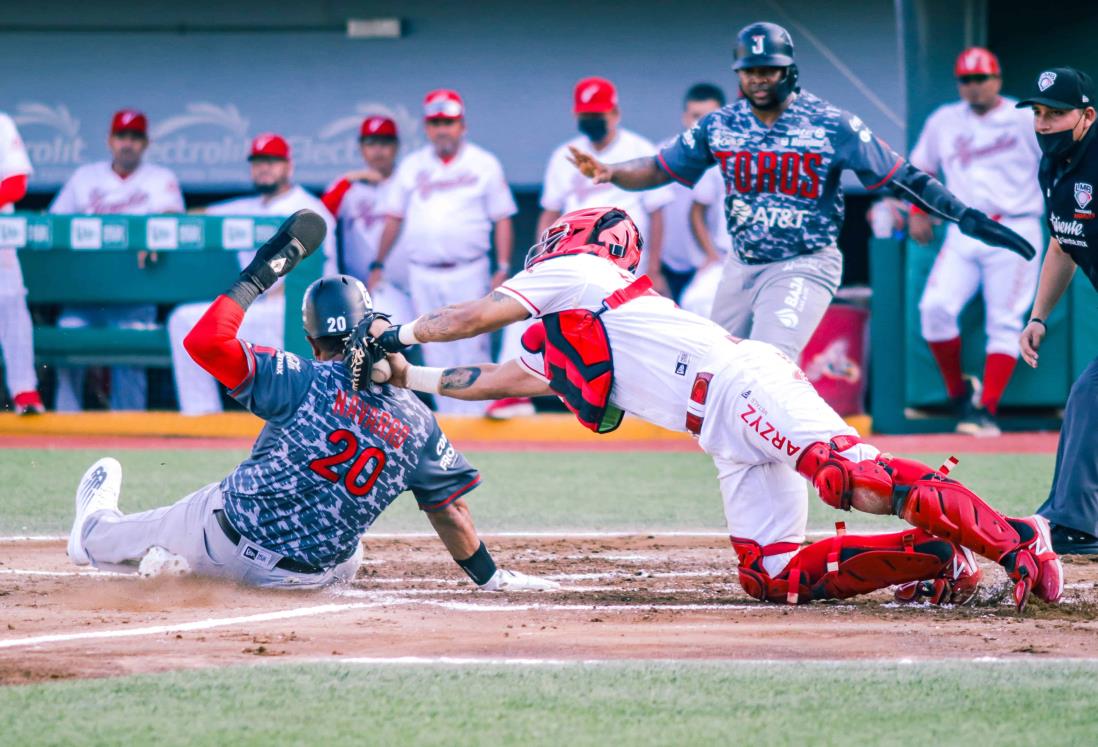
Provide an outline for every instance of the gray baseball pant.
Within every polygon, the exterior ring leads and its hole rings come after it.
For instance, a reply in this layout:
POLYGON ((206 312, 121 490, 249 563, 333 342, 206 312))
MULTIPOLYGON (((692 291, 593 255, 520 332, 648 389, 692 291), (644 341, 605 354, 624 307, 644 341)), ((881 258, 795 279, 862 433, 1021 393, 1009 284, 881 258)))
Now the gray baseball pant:
POLYGON ((151 547, 159 546, 186 559, 193 574, 230 580, 253 586, 276 588, 316 588, 335 581, 352 579, 362 561, 361 543, 351 558, 319 574, 301 574, 273 567, 283 557, 243 539, 235 546, 225 534, 215 518, 214 511, 224 507, 224 499, 218 482, 198 490, 172 505, 143 512, 126 515, 113 511, 100 511, 90 516, 83 530, 84 547, 93 565, 104 570, 134 570, 132 566, 121 565, 141 560, 151 547))
POLYGON ((762 264, 746 264, 731 253, 726 260, 710 317, 734 336, 768 342, 796 361, 822 318, 840 284, 843 262, 841 252, 833 246, 816 252, 787 260, 762 264))

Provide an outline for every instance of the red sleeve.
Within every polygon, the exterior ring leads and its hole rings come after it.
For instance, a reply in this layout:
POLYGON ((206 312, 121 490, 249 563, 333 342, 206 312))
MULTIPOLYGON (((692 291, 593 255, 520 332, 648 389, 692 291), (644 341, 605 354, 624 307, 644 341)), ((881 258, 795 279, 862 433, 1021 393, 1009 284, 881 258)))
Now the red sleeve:
POLYGON ((346 179, 341 179, 336 183, 320 199, 333 216, 338 216, 339 209, 342 201, 346 193, 351 187, 351 183, 346 179))
POLYGON ((0 181, 0 209, 10 203, 15 203, 25 196, 27 189, 27 174, 16 174, 0 181))
POLYGON ((250 370, 242 342, 235 337, 245 313, 239 304, 223 294, 217 298, 183 341, 184 347, 196 363, 229 389, 235 389, 245 380, 250 370))

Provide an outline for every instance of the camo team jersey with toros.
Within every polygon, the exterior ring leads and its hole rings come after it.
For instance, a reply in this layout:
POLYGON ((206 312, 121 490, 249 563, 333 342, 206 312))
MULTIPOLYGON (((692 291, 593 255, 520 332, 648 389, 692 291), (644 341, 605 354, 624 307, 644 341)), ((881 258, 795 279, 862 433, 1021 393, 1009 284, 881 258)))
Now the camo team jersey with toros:
POLYGON ((245 343, 250 374, 231 394, 249 410, 267 421, 248 458, 221 482, 226 514, 237 531, 268 550, 320 567, 330 567, 350 557, 366 529, 401 492, 411 490, 424 511, 439 510, 479 484, 479 474, 445 437, 432 413, 411 392, 390 386, 374 386, 369 393, 354 391, 344 363, 308 361, 290 353, 245 343))
POLYGON ((725 215, 735 254, 744 262, 754 264, 780 261, 836 245, 844 214, 841 171, 851 168, 865 186, 871 190, 886 184, 904 161, 857 117, 807 92, 800 92, 770 128, 761 123, 744 98, 711 113, 666 145, 657 156, 657 163, 675 180, 692 187, 710 166, 717 164, 725 184, 725 215))

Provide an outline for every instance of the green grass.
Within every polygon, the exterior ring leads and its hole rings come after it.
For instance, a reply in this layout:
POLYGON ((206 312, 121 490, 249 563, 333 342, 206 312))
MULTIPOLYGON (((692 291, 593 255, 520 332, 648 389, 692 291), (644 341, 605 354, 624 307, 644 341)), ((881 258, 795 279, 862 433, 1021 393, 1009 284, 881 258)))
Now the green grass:
POLYGON ((260 745, 307 744, 462 745, 688 745, 692 744, 753 745, 1091 745, 1098 730, 1098 702, 1093 687, 1098 668, 1094 663, 879 664, 871 663, 631 663, 528 667, 483 665, 461 666, 272 665, 0 688, 0 744, 45 744, 260 745))
MULTIPOLYGON (((470 452, 468 457, 481 471, 485 481, 469 498, 477 524, 483 531, 553 530, 722 530, 725 523, 712 460, 700 453, 592 453, 578 452, 532 453, 470 452)), ((120 507, 126 511, 143 510, 170 503, 207 483, 219 480, 247 454, 240 450, 168 450, 10 449, 0 452, 0 475, 5 475, 0 500, 0 534, 67 533, 72 517, 72 497, 78 480, 88 465, 106 452, 121 460, 125 472, 120 507)), ((968 455, 953 473, 1007 514, 1031 514, 1047 493, 1053 468, 1053 455, 968 455)), ((373 527, 378 532, 429 531, 429 526, 409 495, 398 499, 373 527)), ((812 529, 828 529, 837 520, 846 520, 851 527, 901 527, 897 519, 836 512, 812 497, 809 522, 812 529)), ((942 454, 922 456, 936 466, 942 454)))

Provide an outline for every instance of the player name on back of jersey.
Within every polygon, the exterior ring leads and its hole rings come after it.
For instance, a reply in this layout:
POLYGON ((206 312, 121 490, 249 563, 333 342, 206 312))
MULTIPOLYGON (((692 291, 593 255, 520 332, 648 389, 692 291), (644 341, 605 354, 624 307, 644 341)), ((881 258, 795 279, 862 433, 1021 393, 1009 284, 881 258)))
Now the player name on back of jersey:
POLYGON ((349 394, 340 388, 336 393, 333 409, 334 413, 371 432, 393 447, 401 448, 411 432, 410 426, 387 411, 368 404, 356 394, 349 394))

